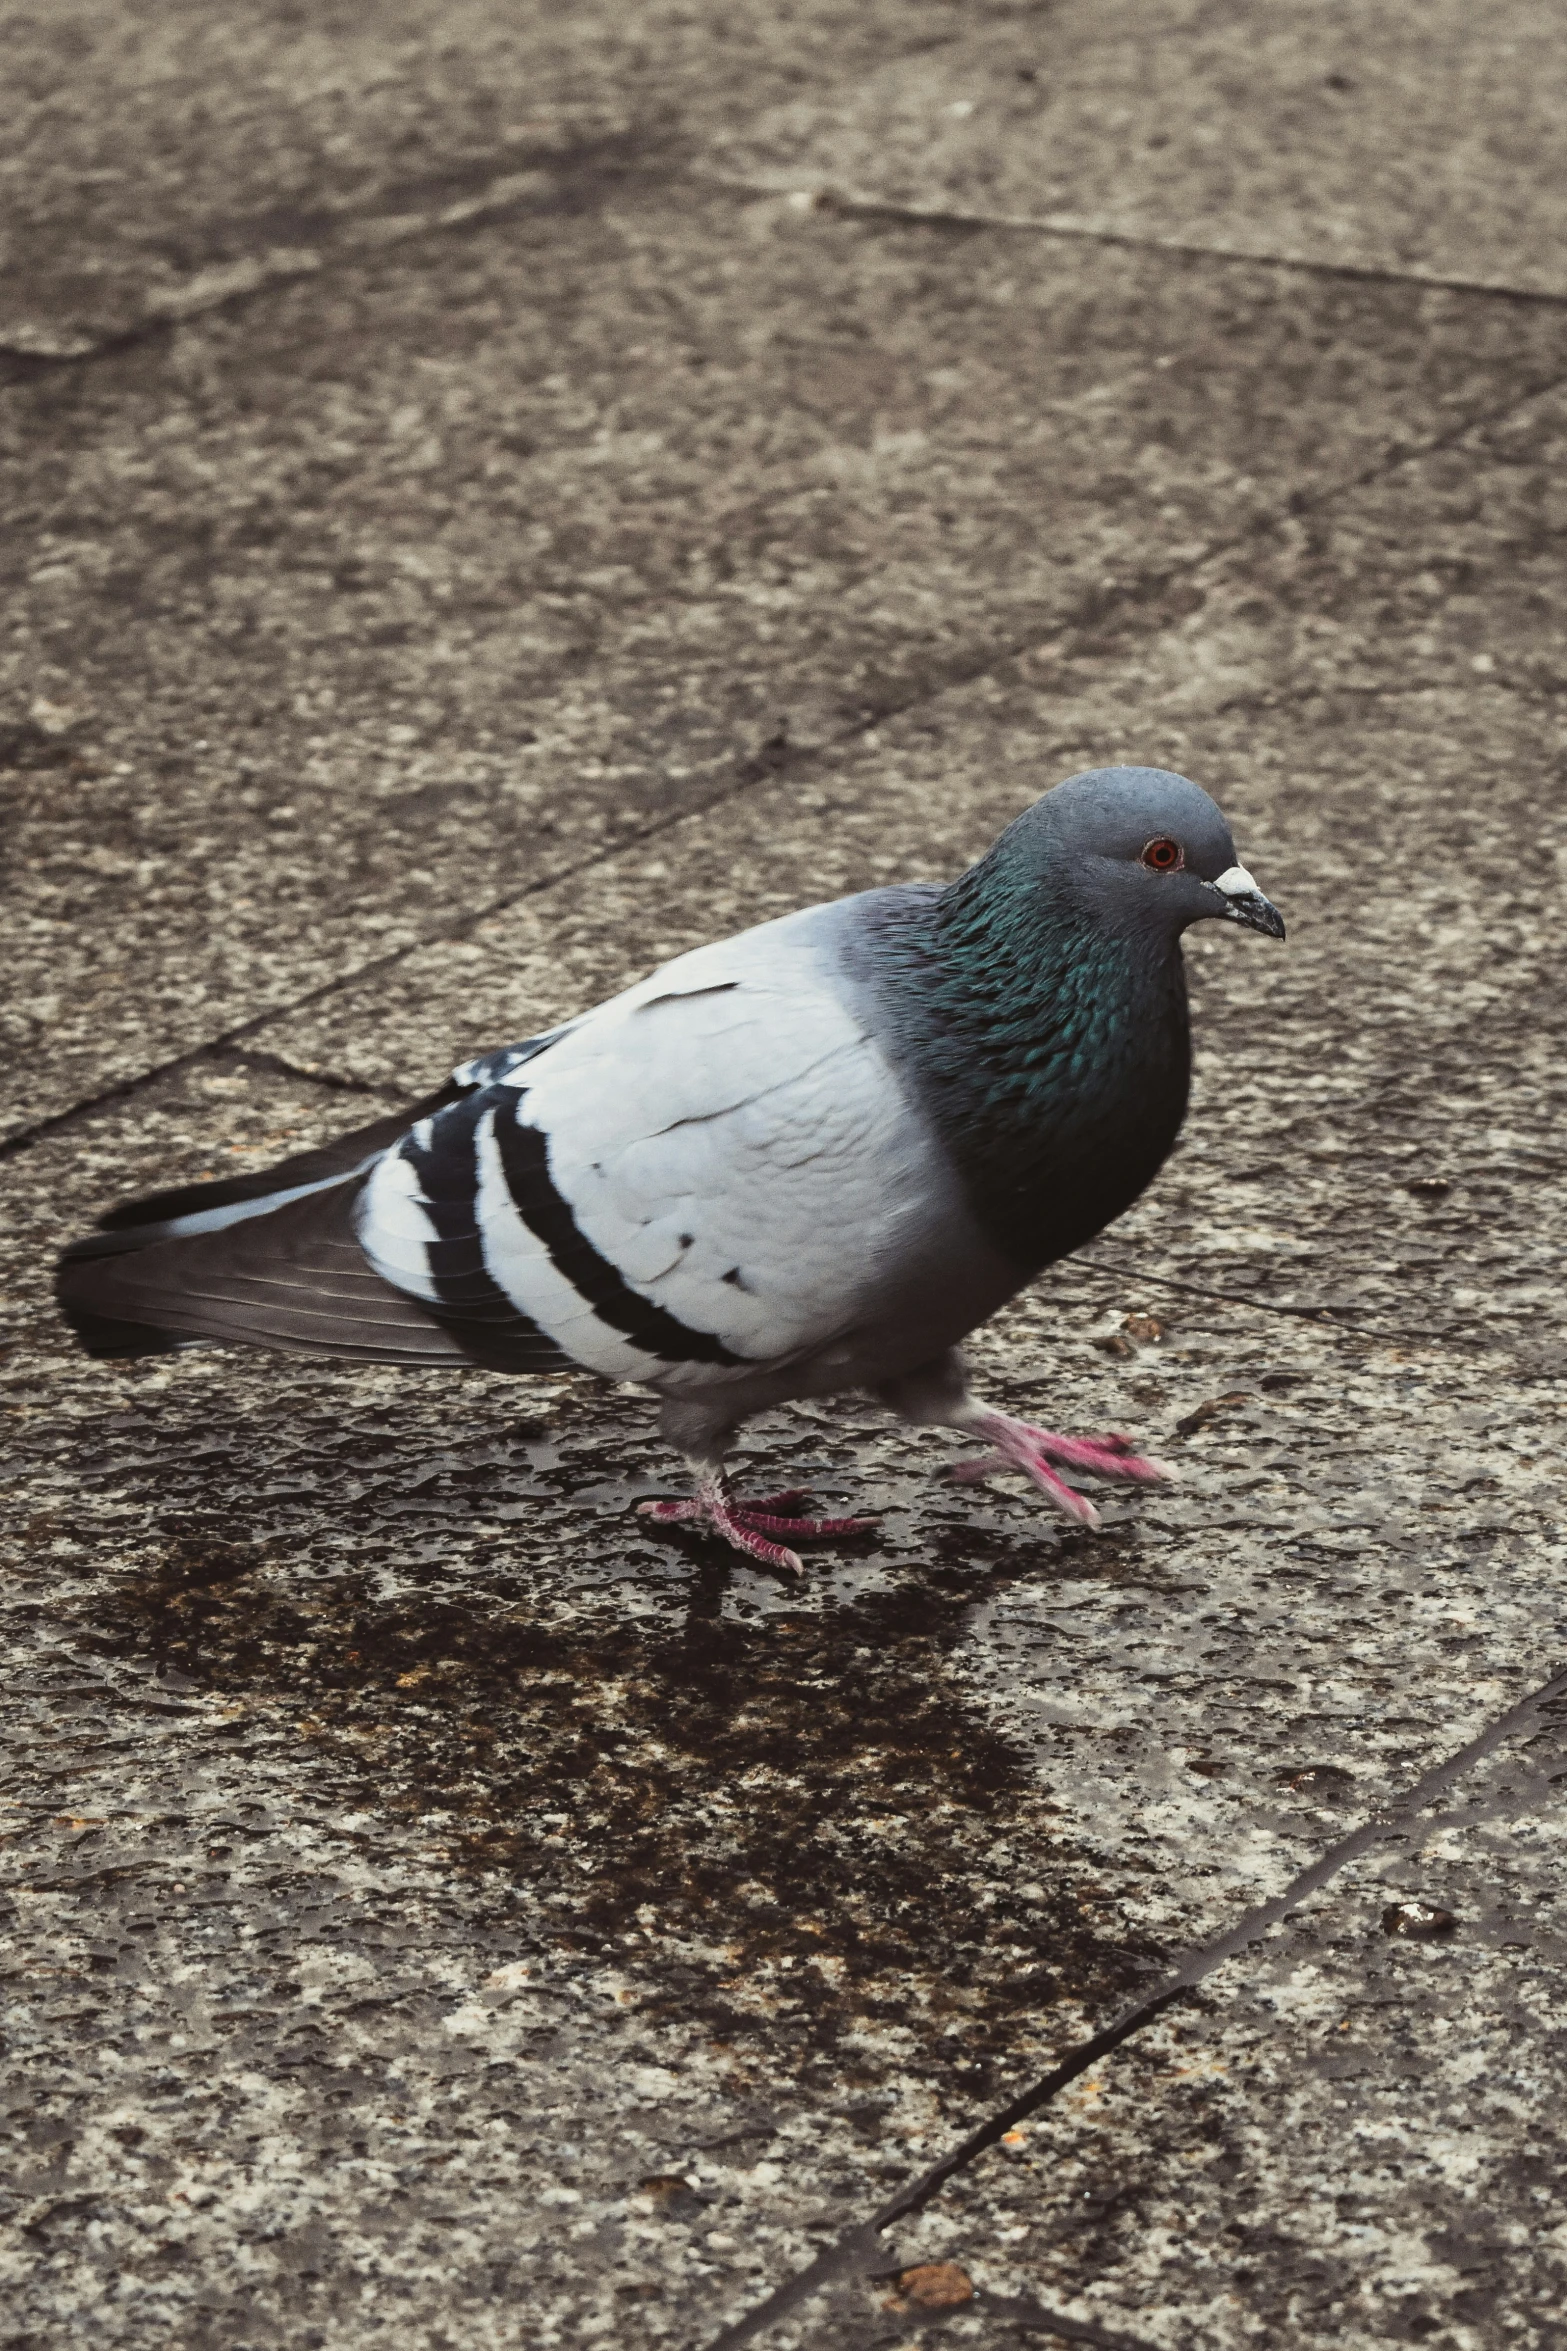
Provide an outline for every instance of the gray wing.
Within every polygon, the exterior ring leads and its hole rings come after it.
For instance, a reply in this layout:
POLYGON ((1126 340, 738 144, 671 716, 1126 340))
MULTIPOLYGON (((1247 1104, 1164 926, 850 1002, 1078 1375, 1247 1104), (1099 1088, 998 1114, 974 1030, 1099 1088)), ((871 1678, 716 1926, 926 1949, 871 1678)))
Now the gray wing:
POLYGON ((682 958, 574 1024, 533 1060, 423 1123, 370 1174, 357 1225, 367 1258, 392 1285, 435 1306, 446 1303, 440 1249, 464 1239, 501 1293, 567 1355, 607 1375, 667 1386, 744 1374, 813 1354, 862 1324, 939 1243, 953 1211, 953 1179, 837 967, 830 910, 811 910, 682 958), (472 1200, 460 1232, 447 1208, 465 1183, 472 1200))

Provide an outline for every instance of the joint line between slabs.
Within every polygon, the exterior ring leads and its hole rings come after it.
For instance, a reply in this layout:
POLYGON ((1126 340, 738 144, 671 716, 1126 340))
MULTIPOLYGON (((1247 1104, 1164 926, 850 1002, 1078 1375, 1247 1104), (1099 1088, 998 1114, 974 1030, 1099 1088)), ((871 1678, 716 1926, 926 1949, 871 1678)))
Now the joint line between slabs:
POLYGON ((994 2318, 1029 2335, 1053 2335, 1067 2343, 1088 2345, 1092 2351, 1160 2351, 1146 2339, 1077 2319, 1022 2298, 1009 2298, 982 2293, 976 2297, 975 2314, 994 2318))
POLYGON ((1279 1895, 1250 1909, 1230 1929, 1186 1954, 1152 1990, 1068 2054, 1054 2069, 969 2133, 956 2147, 862 2222, 853 2225, 803 2269, 711 2340, 706 2351, 738 2351, 828 2285, 872 2274, 882 2232, 930 2202, 953 2176, 970 2166, 1014 2126, 1042 2108, 1093 2065, 1154 2021, 1164 2010, 1271 1929, 1354 1860, 1431 1803, 1567 1691, 1567 1665, 1517 1702, 1454 1754, 1421 1776, 1405 1793, 1380 1809, 1299 1873, 1279 1895))
POLYGON ((940 228, 985 229, 1103 245, 1128 251, 1161 253, 1240 266, 1271 267, 1324 278, 1438 291, 1547 307, 1567 307, 1567 292, 1388 266, 1370 262, 1337 261, 1116 229, 1065 215, 989 213, 950 206, 904 203, 850 187, 821 186, 788 191, 768 184, 713 177, 707 183, 752 200, 808 198, 807 210, 940 228))
MULTIPOLYGON (((0 341, 0 367, 21 384, 51 372, 109 361, 173 332, 192 319, 246 306, 277 289, 330 274, 394 247, 486 228, 527 202, 534 181, 560 187, 580 177, 584 152, 495 160, 487 183, 453 205, 398 213, 396 189, 381 191, 394 211, 343 212, 321 248, 251 253, 246 259, 255 274, 246 279, 174 291, 173 298, 75 347, 51 350, 0 341)), ((666 166, 622 173, 618 179, 668 186, 686 183, 747 202, 803 196, 809 209, 847 217, 937 228, 986 229, 1241 266, 1274 268, 1324 279, 1416 288, 1540 307, 1567 307, 1567 292, 1365 263, 1321 259, 1121 230, 1064 215, 990 213, 949 206, 904 203, 850 187, 787 190, 696 168, 682 175, 666 166)))
POLYGON ((1317 1305, 1292 1305, 1248 1296, 1143 1270, 1133 1259, 1088 1254, 1094 1247, 1092 1241, 1070 1261, 1089 1274, 1102 1268, 1139 1283, 1167 1289, 1187 1297, 1220 1301, 1259 1313, 1304 1320, 1315 1326, 1386 1343, 1401 1344, 1409 1342, 1455 1346, 1481 1346, 1487 1343, 1483 1338, 1459 1333, 1404 1329, 1391 1332, 1377 1325, 1351 1320, 1343 1310, 1317 1305))

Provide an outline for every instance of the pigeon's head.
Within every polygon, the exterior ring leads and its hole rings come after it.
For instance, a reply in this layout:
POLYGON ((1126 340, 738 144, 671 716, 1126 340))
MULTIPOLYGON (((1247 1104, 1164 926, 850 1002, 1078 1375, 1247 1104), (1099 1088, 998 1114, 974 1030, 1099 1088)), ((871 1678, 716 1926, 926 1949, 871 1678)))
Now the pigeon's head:
POLYGON ((1282 940, 1286 932, 1282 917, 1238 859, 1228 826, 1216 803, 1197 785, 1175 772, 1117 766, 1078 774, 1048 792, 1011 830, 1018 851, 1035 863, 1041 885, 1091 908, 1098 920, 1117 930, 1174 939, 1189 925, 1204 918, 1228 919, 1282 940))

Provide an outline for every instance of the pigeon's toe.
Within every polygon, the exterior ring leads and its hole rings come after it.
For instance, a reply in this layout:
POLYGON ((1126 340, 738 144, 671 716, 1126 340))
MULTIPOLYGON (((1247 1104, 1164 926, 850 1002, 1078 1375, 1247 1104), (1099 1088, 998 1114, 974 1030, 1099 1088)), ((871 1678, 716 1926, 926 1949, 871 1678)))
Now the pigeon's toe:
POLYGON ((1178 1473, 1171 1466, 1151 1457, 1139 1454, 1132 1439, 1118 1431, 1103 1436, 1072 1439, 1047 1430, 1023 1424, 1046 1457, 1062 1465, 1102 1477, 1139 1482, 1178 1482, 1178 1473))
POLYGON ((1100 1525, 1099 1514, 1091 1502, 1058 1475, 1043 1447, 1036 1442, 1037 1432, 1005 1415, 988 1413, 983 1416, 984 1426, 975 1425, 975 1433, 994 1439, 995 1451, 951 1465, 952 1477, 970 1483, 998 1473, 1021 1472, 1063 1514, 1093 1529, 1100 1525))
POLYGON ((803 1490, 792 1490, 747 1503, 704 1483, 696 1496, 683 1501, 645 1502, 637 1506, 640 1514, 662 1524, 684 1524, 707 1529, 744 1555, 779 1572, 795 1574, 803 1571, 803 1562, 783 1537, 795 1542, 828 1539, 871 1529, 877 1520, 862 1516, 822 1517, 795 1515, 796 1507, 810 1498, 803 1490))
POLYGON ((1098 1527, 1100 1518, 1092 1503, 1058 1473, 1064 1469, 1095 1476, 1144 1483, 1174 1480, 1176 1473, 1165 1464, 1139 1454, 1130 1438, 1118 1432, 1099 1437, 1071 1438, 986 1408, 966 1413, 963 1424, 969 1432, 989 1442, 993 1451, 953 1464, 950 1475, 963 1482, 973 1482, 998 1473, 1021 1472, 1063 1513, 1090 1527, 1098 1527))
POLYGON ((870 1530, 878 1523, 873 1516, 822 1517, 781 1514, 778 1507, 781 1503, 806 1499, 802 1496, 779 1496, 763 1499, 753 1504, 739 1503, 732 1505, 731 1515, 748 1529, 771 1535, 783 1535, 798 1540, 824 1539, 870 1530))

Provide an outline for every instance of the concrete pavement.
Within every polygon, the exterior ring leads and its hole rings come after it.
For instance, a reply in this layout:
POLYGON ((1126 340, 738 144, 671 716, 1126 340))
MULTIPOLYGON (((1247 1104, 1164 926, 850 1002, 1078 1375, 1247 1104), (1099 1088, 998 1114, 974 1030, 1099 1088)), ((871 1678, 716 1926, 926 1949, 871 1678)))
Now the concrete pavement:
POLYGON ((901 2347, 914 2342, 1545 2346, 1562 2299, 1561 1470, 1560 516, 1567 335, 1550 19, 1543 10, 915 9, 378 14, 376 32, 276 5, 233 19, 59 7, 22 26, 9 151, 24 158, 0 298, 7 633, 0 647, 0 781, 16 795, 7 1127, 13 1884, 6 2345, 628 2344, 901 2347), (940 1480, 949 1444, 811 1407, 756 1425, 755 1473, 876 1504, 883 1528, 786 1588, 630 1515, 671 1473, 632 1394, 198 1355, 112 1370, 73 1356, 43 1302, 54 1246, 121 1193, 299 1148, 716 932, 868 881, 950 872, 1049 781, 1118 756, 1184 767, 1215 790, 1292 936, 1197 943, 1198 1081, 1186 1143, 1146 1202, 979 1341, 990 1384, 1075 1426, 1130 1425, 1183 1468, 1177 1493, 1114 1503, 1098 1539, 940 1480), (1375 1832, 1167 2006, 1169 1973, 1376 1822, 1375 1832), (921 2178, 1034 2085, 1056 2086, 928 2194, 921 2178))

